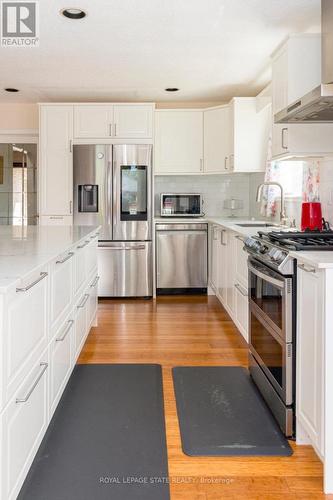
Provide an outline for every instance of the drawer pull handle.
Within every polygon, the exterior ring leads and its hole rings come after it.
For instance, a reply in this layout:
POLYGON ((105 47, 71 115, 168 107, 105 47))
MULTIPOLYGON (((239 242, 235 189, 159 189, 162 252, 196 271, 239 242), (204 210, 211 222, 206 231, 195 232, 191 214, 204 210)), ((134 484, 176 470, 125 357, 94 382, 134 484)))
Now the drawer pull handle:
POLYGON ((16 403, 23 403, 27 402, 37 385, 40 380, 42 377, 48 366, 48 363, 44 362, 41 362, 40 364, 41 370, 28 392, 24 398, 16 398, 16 403))
POLYGON ((243 242, 243 244, 245 240, 242 236, 236 235, 235 238, 243 242))
POLYGON ((64 258, 60 260, 58 260, 57 259, 56 264, 62 264, 66 262, 68 260, 73 257, 74 253, 73 252, 69 252, 67 256, 64 258))
POLYGON ((85 305, 89 297, 89 294, 85 294, 82 301, 77 307, 79 310, 79 308, 83 308, 85 305))
POLYGON ((92 288, 94 288, 97 284, 100 278, 101 277, 97 276, 96 277, 90 286, 92 288))
POLYGON ((27 291, 37 284, 49 275, 48 274, 47 272, 41 272, 40 275, 40 277, 33 282, 28 285, 25 287, 16 288, 16 292, 25 292, 27 291))
POLYGON ((143 250, 146 248, 145 245, 139 245, 126 247, 118 246, 120 247, 115 247, 104 245, 99 245, 98 247, 99 249, 118 250, 143 250))
POLYGON ((316 269, 314 268, 308 268, 304 265, 306 264, 298 264, 298 266, 297 267, 302 270, 309 273, 316 273, 316 269))
POLYGON ((77 245, 77 249, 81 249, 88 245, 89 244, 89 240, 86 240, 84 243, 78 246, 77 245))
POLYGON ((74 320, 70 320, 69 319, 68 324, 62 336, 63 337, 56 338, 56 342, 60 342, 64 341, 64 340, 71 329, 74 323, 74 320))
POLYGON ((248 293, 246 291, 245 293, 243 289, 238 283, 234 283, 236 284, 234 285, 237 290, 245 297, 248 297, 248 293))

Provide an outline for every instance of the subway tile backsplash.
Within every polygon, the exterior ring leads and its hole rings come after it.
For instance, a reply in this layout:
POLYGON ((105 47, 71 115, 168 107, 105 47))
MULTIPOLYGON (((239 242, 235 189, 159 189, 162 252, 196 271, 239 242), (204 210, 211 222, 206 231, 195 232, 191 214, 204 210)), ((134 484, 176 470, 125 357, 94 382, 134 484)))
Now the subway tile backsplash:
POLYGON ((198 176, 194 175, 178 176, 155 176, 155 215, 160 215, 160 193, 199 193, 203 195, 204 205, 204 211, 207 216, 220 216, 224 217, 230 215, 230 211, 224 208, 224 200, 233 198, 238 199, 243 201, 243 208, 235 211, 235 215, 241 217, 249 217, 250 213, 250 209, 249 205, 250 201, 249 197, 250 187, 250 176, 247 174, 236 174, 226 175, 212 175, 198 176))

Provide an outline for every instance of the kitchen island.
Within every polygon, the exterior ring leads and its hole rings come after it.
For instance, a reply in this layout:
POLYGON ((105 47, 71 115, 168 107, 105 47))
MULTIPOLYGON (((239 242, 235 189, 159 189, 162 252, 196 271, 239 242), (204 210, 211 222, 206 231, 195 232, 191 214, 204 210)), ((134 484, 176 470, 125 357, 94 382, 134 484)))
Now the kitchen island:
POLYGON ((97 302, 97 248, 99 226, 1 226, 0 231, 0 327, 1 331, 0 354, 0 427, 1 439, 0 498, 8 500, 16 498, 69 378, 91 326, 96 324, 97 302))

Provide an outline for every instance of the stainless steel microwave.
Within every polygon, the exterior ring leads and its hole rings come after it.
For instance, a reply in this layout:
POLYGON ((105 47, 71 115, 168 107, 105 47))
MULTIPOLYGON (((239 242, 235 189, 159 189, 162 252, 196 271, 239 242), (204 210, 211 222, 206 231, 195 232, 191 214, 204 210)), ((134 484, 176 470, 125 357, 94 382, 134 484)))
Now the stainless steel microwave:
POLYGON ((200 217, 204 215, 202 210, 202 206, 203 202, 201 194, 189 193, 163 193, 160 195, 161 207, 161 216, 166 217, 200 217))

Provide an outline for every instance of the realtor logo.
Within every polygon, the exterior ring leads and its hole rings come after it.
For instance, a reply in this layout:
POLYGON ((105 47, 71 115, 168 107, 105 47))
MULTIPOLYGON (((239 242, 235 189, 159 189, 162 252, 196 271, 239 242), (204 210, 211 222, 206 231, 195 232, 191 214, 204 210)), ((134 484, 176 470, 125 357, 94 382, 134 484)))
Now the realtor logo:
POLYGON ((1 46, 30 47, 34 47, 39 45, 39 35, 38 30, 39 26, 38 11, 38 2, 30 0, 20 1, 9 0, 1 2, 1 46))

